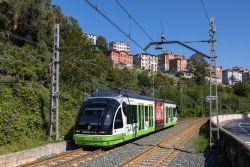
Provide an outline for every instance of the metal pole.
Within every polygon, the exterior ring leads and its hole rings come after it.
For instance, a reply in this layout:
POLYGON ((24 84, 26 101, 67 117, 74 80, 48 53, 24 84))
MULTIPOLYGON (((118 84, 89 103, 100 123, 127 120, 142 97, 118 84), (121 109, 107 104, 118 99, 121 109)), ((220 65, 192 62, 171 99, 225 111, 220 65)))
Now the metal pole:
POLYGON ((181 113, 182 118, 184 116, 183 109, 183 85, 184 84, 180 83, 181 88, 180 89, 181 97, 180 95, 181 101, 180 99, 181 113))
POLYGON ((215 27, 215 20, 214 18, 210 18, 210 25, 211 27, 209 32, 210 38, 210 77, 210 147, 215 144, 215 140, 213 138, 213 133, 214 131, 217 135, 217 139, 219 139, 219 134, 218 121, 218 94, 217 79, 216 60, 215 41, 216 43, 215 32, 216 32, 215 27), (213 126, 211 119, 214 115, 216 118, 216 126, 213 126), (213 102, 214 100, 215 102, 215 110, 213 113, 213 107, 214 109, 213 102), (215 91, 215 96, 213 96, 213 90, 215 91), (215 80, 215 82, 213 83, 213 77, 215 80), (213 84, 216 87, 213 89, 213 84))
POLYGON ((59 138, 59 34, 60 30, 59 28, 59 24, 54 25, 56 26, 56 40, 57 40, 56 44, 55 48, 56 46, 55 52, 56 50, 56 63, 55 61, 56 67, 56 140, 60 139, 59 138))
POLYGON ((222 114, 222 109, 221 111, 222 107, 222 103, 221 96, 220 97, 220 110, 219 114, 222 114))
POLYGON ((238 113, 240 113, 240 98, 238 98, 238 113))
POLYGON ((205 117, 204 115, 203 102, 204 104, 203 97, 203 93, 202 88, 200 93, 201 103, 201 117, 205 117))
MULTIPOLYGON (((212 147, 213 143, 213 137, 212 134, 213 136, 212 131, 212 120, 211 122, 212 114, 212 99, 210 99, 210 114, 209 112, 210 116, 210 147, 212 147)), ((212 84, 212 66, 211 68, 212 62, 212 58, 210 58, 210 97, 212 97, 212 87, 213 89, 212 84)), ((210 45, 210 49, 211 51, 211 47, 210 45)))
POLYGON ((59 23, 55 23, 54 28, 54 44, 53 57, 51 67, 51 78, 50 97, 50 107, 49 126, 49 140, 51 140, 53 135, 55 135, 57 141, 59 138, 59 114, 58 116, 59 112, 59 34, 60 30, 59 27, 59 23), (54 125, 54 118, 56 122, 55 123, 54 125), (54 111, 55 113, 55 119, 54 116, 54 111))
MULTIPOLYGON (((152 57, 154 56, 151 57, 153 61, 152 60, 153 64, 151 65, 152 75, 153 79, 152 77, 153 80, 153 101, 155 101, 155 96, 154 83, 154 67, 155 59, 153 59, 157 57, 152 57)), ((150 64, 151 64, 151 63, 150 62, 150 64)))

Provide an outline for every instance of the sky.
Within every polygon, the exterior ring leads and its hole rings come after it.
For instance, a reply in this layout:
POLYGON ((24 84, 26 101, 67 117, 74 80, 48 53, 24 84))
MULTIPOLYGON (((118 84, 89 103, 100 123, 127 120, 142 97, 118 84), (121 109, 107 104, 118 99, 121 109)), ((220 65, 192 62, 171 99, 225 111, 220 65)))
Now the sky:
MULTIPOLYGON (((208 40, 210 26, 202 6, 201 0, 118 0, 127 10, 131 15, 155 41, 159 41, 163 31, 166 40, 191 41, 208 40)), ((214 17, 216 26, 216 48, 217 64, 222 66, 225 69, 235 66, 239 66, 250 69, 250 0, 203 0, 205 6, 209 17, 214 17)), ((100 15, 83 0, 52 0, 53 4, 61 6, 63 13, 67 16, 72 16, 76 18, 83 31, 87 33, 104 36, 108 42, 115 41, 122 41, 131 44, 131 54, 141 53, 141 49, 120 32, 100 15)), ((150 41, 149 39, 139 28, 126 14, 117 4, 115 0, 89 0, 99 9, 128 34, 138 43, 144 48, 150 41)), ((182 54, 189 58, 195 52, 174 44, 169 45, 164 45, 163 51, 171 51, 177 54, 182 54)), ((210 54, 210 47, 208 43, 191 43, 190 46, 208 55, 210 54)), ((162 52, 154 49, 155 47, 151 47, 148 51, 153 54, 158 54, 162 52)))

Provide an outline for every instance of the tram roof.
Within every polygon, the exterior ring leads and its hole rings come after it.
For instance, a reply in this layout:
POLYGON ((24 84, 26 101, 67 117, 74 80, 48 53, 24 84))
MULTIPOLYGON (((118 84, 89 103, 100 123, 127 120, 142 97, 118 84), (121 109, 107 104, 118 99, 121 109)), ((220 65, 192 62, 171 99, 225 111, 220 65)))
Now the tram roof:
POLYGON ((175 104, 175 102, 167 100, 160 99, 156 98, 154 99, 153 97, 147 96, 132 92, 122 90, 118 90, 119 89, 115 90, 99 90, 91 93, 91 97, 127 97, 139 99, 153 101, 158 101, 166 103, 175 104))

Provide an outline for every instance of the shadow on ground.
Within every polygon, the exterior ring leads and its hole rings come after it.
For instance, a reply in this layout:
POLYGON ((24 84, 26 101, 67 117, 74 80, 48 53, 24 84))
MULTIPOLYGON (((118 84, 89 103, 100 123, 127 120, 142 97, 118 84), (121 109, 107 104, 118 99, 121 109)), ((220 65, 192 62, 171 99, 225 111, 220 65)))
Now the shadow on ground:
MULTIPOLYGON (((204 153, 205 161, 205 167, 230 167, 232 166, 228 158, 223 154, 220 146, 219 145, 215 145, 211 148, 209 148, 209 144, 208 146, 204 153)), ((208 139, 210 138, 209 133, 209 121, 207 121, 206 124, 205 124, 200 128, 199 135, 203 135, 207 137, 208 139)))

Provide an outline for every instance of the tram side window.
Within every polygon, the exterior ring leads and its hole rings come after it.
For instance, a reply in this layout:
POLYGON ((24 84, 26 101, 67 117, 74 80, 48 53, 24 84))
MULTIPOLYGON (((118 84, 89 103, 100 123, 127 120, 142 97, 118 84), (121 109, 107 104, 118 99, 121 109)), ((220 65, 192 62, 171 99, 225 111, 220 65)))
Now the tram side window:
POLYGON ((123 122, 121 108, 119 108, 119 109, 116 116, 115 121, 114 129, 124 128, 123 127, 123 122))
POLYGON ((165 110, 166 116, 166 120, 165 118, 166 122, 167 123, 168 123, 169 113, 169 108, 167 106, 165 110))
POLYGON ((170 116, 172 122, 173 120, 173 108, 171 106, 170 111, 170 116))
POLYGON ((149 121, 148 114, 148 106, 145 106, 145 121, 149 121))
POLYGON ((127 110, 125 114, 127 117, 127 124, 137 123, 138 122, 137 119, 137 105, 129 105, 127 108, 127 110))
POLYGON ((149 127, 153 127, 153 106, 149 106, 150 119, 149 120, 149 127))

